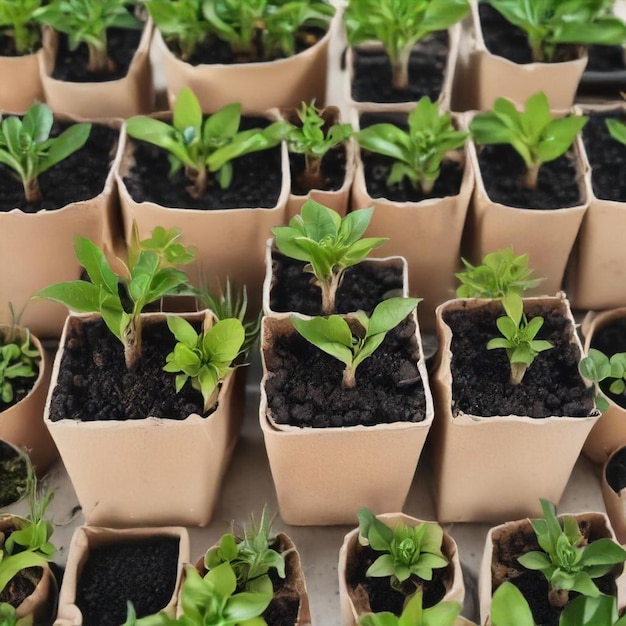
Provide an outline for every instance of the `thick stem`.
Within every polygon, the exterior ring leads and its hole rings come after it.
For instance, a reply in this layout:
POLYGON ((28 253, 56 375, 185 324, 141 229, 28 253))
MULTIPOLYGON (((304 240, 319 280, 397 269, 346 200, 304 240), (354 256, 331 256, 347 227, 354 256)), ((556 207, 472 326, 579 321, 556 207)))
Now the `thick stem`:
POLYGON ((433 190, 436 180, 437 179, 432 177, 426 176, 422 176, 420 183, 421 190, 424 195, 427 196, 431 194, 433 190))
POLYGON ((309 191, 312 189, 320 189, 323 185, 323 181, 321 173, 321 165, 322 159, 318 157, 313 157, 305 154, 305 169, 299 176, 297 180, 299 186, 304 190, 309 191))
POLYGON ((523 184, 525 188, 530 189, 536 189, 538 181, 539 170, 540 168, 540 164, 536 163, 531 166, 532 167, 527 168, 525 174, 523 184))
POLYGON ((28 32, 24 25, 25 24, 15 24, 13 31, 13 36, 14 40, 15 50, 18 55, 22 55, 26 54, 29 50, 29 41, 28 32))
POLYGON ((510 382, 514 385, 520 384, 527 370, 528 365, 521 363, 510 363, 510 374, 511 372, 510 382))
POLYGON ((338 272, 334 272, 330 280, 331 281, 324 280, 320 280, 320 285, 322 293, 322 315, 332 315, 335 311, 335 307, 336 293, 340 283, 343 274, 343 270, 338 272))
POLYGON ((533 39, 529 39, 528 43, 531 49, 531 53, 533 62, 544 62, 546 61, 542 44, 542 40, 533 39))
POLYGON ((569 600, 569 593, 567 590, 555 589, 551 589, 549 593, 548 598, 550 604, 555 607, 565 607, 569 600))
POLYGON ((399 91, 404 91, 409 89, 409 60, 411 52, 411 48, 408 48, 401 51, 397 58, 392 63, 392 89, 399 91))
POLYGON ((349 366, 344 369, 342 380, 342 384, 343 388, 348 389, 352 389, 356 387, 355 370, 349 366))
POLYGON ((24 181, 23 183, 25 198, 27 204, 33 204, 41 202, 41 194, 38 180, 35 176, 35 178, 28 180, 24 181))
POLYGON ((206 191, 207 183, 207 172, 205 168, 197 170, 186 166, 185 170, 185 174, 188 179, 194 183, 186 188, 192 198, 197 199, 202 197, 206 191))
POLYGON ((88 44, 88 48, 89 56, 88 60, 87 71, 94 74, 105 74, 112 73, 114 69, 114 64, 108 57, 106 45, 97 47, 92 44, 88 44))
POLYGON ((124 338, 124 355, 127 370, 132 372, 136 370, 142 355, 142 346, 141 337, 142 333, 140 316, 138 316, 132 320, 125 331, 124 338))

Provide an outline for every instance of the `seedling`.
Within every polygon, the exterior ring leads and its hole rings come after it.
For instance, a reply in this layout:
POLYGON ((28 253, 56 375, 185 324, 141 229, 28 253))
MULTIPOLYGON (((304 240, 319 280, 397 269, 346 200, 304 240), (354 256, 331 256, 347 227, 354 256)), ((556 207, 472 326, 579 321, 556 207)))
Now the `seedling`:
POLYGON ((327 318, 319 317, 306 320, 291 315, 290 319, 296 330, 308 341, 317 347, 345 364, 342 381, 342 385, 346 390, 356 387, 356 369, 366 359, 371 356, 382 343, 387 333, 398 325, 417 305, 420 299, 412 298, 390 298, 377 305, 369 319, 363 311, 359 311, 354 314, 353 326, 346 319, 335 314, 327 318))
POLYGON ((32 626, 33 622, 32 616, 22 617, 24 618, 18 618, 16 609, 10 604, 3 601, 0 605, 0 626, 32 626))
POLYGON ((528 321, 523 311, 523 301, 520 295, 514 292, 510 292, 502 298, 502 302, 506 315, 497 319, 496 324, 503 337, 493 338, 487 343, 487 349, 505 349, 510 365, 510 382, 515 385, 520 384, 526 372, 538 354, 553 347, 549 341, 535 339, 544 322, 543 317, 537 316, 528 321))
POLYGON ((39 26, 36 19, 36 13, 42 4, 42 0, 0 0, 0 30, 13 39, 16 54, 21 56, 35 51, 40 46, 40 39, 39 26))
POLYGON ((53 113, 45 104, 33 104, 21 119, 16 116, 5 117, 0 124, 0 163, 10 168, 22 182, 26 203, 33 204, 42 201, 38 177, 47 170, 83 147, 89 136, 92 124, 80 123, 72 125, 55 138, 49 137, 53 124, 53 113))
POLYGON ((598 390, 596 401, 597 408, 602 412, 606 411, 609 407, 608 402, 600 390, 599 383, 606 380, 611 381, 608 389, 612 394, 619 395, 623 394, 626 390, 626 353, 615 353, 610 358, 598 349, 590 348, 587 356, 582 359, 579 364, 579 370, 582 376, 596 383, 598 390))
POLYGON ((605 123, 611 137, 622 144, 626 145, 626 125, 622 122, 616 119, 612 118, 606 118, 605 123))
POLYGON ((388 238, 362 238, 369 224, 373 211, 372 207, 354 211, 342 218, 338 213, 312 200, 306 200, 299 215, 294 216, 286 227, 272 227, 278 249, 287 256, 307 263, 304 270, 313 274, 321 289, 322 295, 322 313, 327 316, 335 312, 336 293, 342 279, 345 269, 361 262, 376 248, 383 244, 388 238))
POLYGON ((408 117, 408 133, 392 123, 375 124, 356 133, 355 137, 360 146, 375 153, 390 157, 395 160, 387 180, 388 185, 401 184, 406 177, 414 188, 426 195, 430 194, 439 176, 442 162, 465 144, 469 133, 455 130, 450 113, 440 113, 438 106, 425 95, 408 117))
POLYGON ((529 2, 525 0, 484 0, 503 15, 505 19, 525 32, 535 62, 554 62, 560 44, 589 45, 594 44, 605 45, 622 45, 626 37, 626 25, 611 13, 612 1, 602 0, 544 0, 540 2, 529 2))
POLYGON ((500 299, 512 292, 521 296, 526 291, 539 285, 543 279, 534 279, 530 277, 534 270, 528 267, 529 254, 516 256, 512 248, 505 248, 485 255, 480 265, 474 266, 465 259, 461 259, 466 269, 462 272, 454 274, 462 284, 455 290, 458 298, 485 298, 500 299))
POLYGON ((140 27, 141 23, 129 12, 127 0, 108 0, 104 2, 100 0, 51 0, 48 4, 37 12, 37 18, 43 23, 68 36, 68 42, 70 50, 75 51, 81 43, 85 43, 88 48, 89 56, 87 70, 95 74, 111 74, 115 69, 115 65, 108 55, 107 38, 107 28, 124 28, 135 29, 140 27))
POLYGON ((436 31, 445 30, 465 17, 469 10, 469 3, 465 0, 413 0, 409 2, 402 0, 350 0, 345 12, 345 20, 348 36, 348 42, 352 47, 373 40, 381 41, 390 60, 392 68, 392 85, 395 90, 407 90, 409 86, 409 77, 408 70, 410 54, 415 45, 429 34, 436 31))
POLYGON ((599 539, 588 544, 586 539, 581 533, 575 518, 571 516, 563 516, 562 526, 556 515, 556 507, 547 500, 540 499, 544 518, 530 521, 542 551, 530 551, 517 559, 526 568, 543 572, 550 586, 549 601, 553 606, 562 607, 568 603, 570 590, 586 596, 597 597, 601 594, 593 579, 606 575, 615 565, 626 561, 626 550, 609 538, 599 539))
POLYGON ((240 132, 241 104, 229 104, 205 119, 196 95, 186 86, 178 94, 174 108, 172 125, 146 116, 136 116, 126 122, 127 133, 133 138, 146 141, 170 152, 171 174, 177 173, 183 166, 186 177, 193 183, 186 189, 192 198, 203 197, 209 183, 209 173, 213 173, 222 190, 230 186, 233 174, 233 160, 243 155, 268 149, 278 145, 284 136, 284 122, 276 122, 263 129, 258 128, 240 132))
POLYGON ((332 124, 325 132, 324 127, 326 123, 323 117, 324 111, 315 107, 314 103, 309 105, 303 102, 298 113, 300 125, 290 124, 286 136, 289 151, 298 154, 303 154, 305 159, 305 170, 300 176, 298 182, 303 188, 310 189, 319 188, 322 182, 321 166, 324 156, 333 148, 349 138, 353 132, 350 124, 332 124))
POLYGON ((89 313, 98 312, 109 329, 123 344, 126 365, 129 370, 135 370, 142 355, 141 330, 141 313, 145 306, 165 296, 186 293, 193 293, 185 273, 174 267, 190 263, 194 258, 195 250, 180 243, 181 234, 180 229, 166 230, 159 226, 153 230, 150 238, 140 241, 136 225, 128 249, 128 263, 117 260, 122 269, 121 273, 115 272, 103 251, 90 240, 78 235, 74 240, 74 249, 78 260, 88 273, 90 281, 80 280, 54 284, 37 292, 36 297, 48 298, 61 303, 78 312, 89 313))
POLYGON ((423 608, 422 600, 423 594, 421 589, 409 597, 399 617, 390 612, 365 615, 359 618, 359 626, 454 626, 462 607, 458 602, 440 602, 431 608, 423 608))
POLYGON ((527 99, 523 112, 519 112, 511 101, 504 98, 497 98, 492 110, 476 115, 470 125, 470 131, 477 144, 510 144, 522 158, 526 167, 526 171, 523 183, 526 188, 535 189, 542 164, 556 159, 565 153, 571 146, 577 133, 581 131, 588 119, 586 116, 571 115, 556 119, 551 118, 548 100, 543 92, 538 92, 527 99))
POLYGON ((220 384, 233 369, 232 364, 239 354, 245 338, 245 331, 241 322, 236 318, 220 320, 208 330, 197 333, 189 322, 180 317, 170 316, 166 321, 177 342, 172 352, 167 355, 164 371, 176 373, 175 384, 176 392, 179 393, 189 379, 193 388, 201 392, 204 402, 204 412, 208 413, 217 403, 220 384))
POLYGON ((18 330, 13 315, 13 322, 3 336, 0 335, 2 342, 0 346, 0 406, 7 406, 14 402, 15 395, 13 385, 17 378, 34 378, 38 375, 41 356, 38 350, 32 346, 28 329, 18 330))

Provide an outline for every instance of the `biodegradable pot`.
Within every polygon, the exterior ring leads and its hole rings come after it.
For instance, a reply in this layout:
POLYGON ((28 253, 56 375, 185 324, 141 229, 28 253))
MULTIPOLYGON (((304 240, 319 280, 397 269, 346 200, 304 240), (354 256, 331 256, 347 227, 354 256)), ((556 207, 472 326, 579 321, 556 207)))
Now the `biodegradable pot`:
POLYGON ((0 438, 0 476, 2 476, 2 481, 0 481, 0 516, 12 506, 24 499, 27 489, 29 459, 25 450, 17 447, 5 440, 0 438))
POLYGON ((126 76, 119 79, 100 82, 72 82, 53 78, 58 46, 58 33, 47 26, 43 31, 43 53, 39 58, 40 72, 46 102, 53 111, 90 118, 104 118, 109 119, 113 117, 126 118, 153 110, 154 102, 154 90, 152 82, 152 70, 150 62, 150 47, 153 30, 152 21, 148 20, 145 24, 139 45, 133 57, 126 76))
MULTIPOLYGON (((372 612, 367 591, 360 586, 352 588, 348 581, 348 572, 356 568, 358 556, 357 550, 358 546, 359 528, 357 527, 346 534, 339 552, 338 572, 339 584, 339 592, 343 626, 358 626, 360 617, 372 612)), ((465 590, 462 571, 456 542, 449 534, 444 532, 442 547, 442 552, 449 561, 444 573, 446 592, 442 601, 457 602, 462 605, 464 600, 465 590)), ((424 521, 401 513, 387 513, 376 516, 393 528, 401 523, 416 527, 424 521)), ((457 626, 464 623, 458 620, 457 626)))
MULTIPOLYGON (((41 356, 37 378, 33 379, 33 387, 26 397, 9 408, 0 412, 0 439, 26 450, 38 475, 42 476, 57 458, 58 453, 43 420, 44 407, 50 381, 51 371, 50 360, 37 337, 31 334, 31 342, 41 356)), ((9 327, 0 325, 0 337, 6 337, 9 327)), ((23 332, 24 329, 17 329, 23 332)))
MULTIPOLYGON (((478 299, 449 300, 437 308, 437 333, 439 344, 438 360, 433 372, 433 392, 435 397, 436 417, 433 430, 435 491, 437 518, 440 522, 467 521, 500 521, 526 515, 541 515, 539 497, 558 503, 586 437, 599 417, 599 411, 587 417, 552 416, 543 418, 509 415, 484 417, 459 411, 455 416, 452 392, 451 352, 452 330, 442 319, 445 312, 457 310, 472 310, 487 306, 500 306, 497 301, 478 299)), ((572 332, 570 341, 582 355, 582 347, 574 329, 574 320, 564 293, 560 293, 555 298, 525 298, 525 308, 536 304, 563 315, 569 322, 572 332)))
MULTIPOLYGON (((79 235, 89 238, 98 246, 113 248, 117 231, 117 196, 114 192, 114 177, 113 172, 122 156, 118 144, 102 191, 93 198, 74 202, 55 210, 41 210, 36 213, 28 213, 16 208, 6 212, 0 212, 0 229, 3 234, 3 244, 0 248, 0 324, 10 324, 9 302, 18 311, 27 305, 21 318, 21 323, 42 338, 59 338, 68 309, 57 303, 40 299, 29 300, 37 291, 53 283, 78 279, 82 272, 74 252, 74 236, 79 235), (19 259, 19 271, 16 271, 16 263, 19 259)), ((60 121, 78 122, 82 120, 57 114, 56 119, 60 121)), ((120 120, 112 120, 106 124, 117 131, 120 127, 120 120)))
POLYGON ((317 428, 303 428, 276 423, 269 408, 265 382, 274 375, 266 366, 267 355, 276 339, 295 332, 289 319, 267 317, 263 320, 261 337, 263 373, 259 414, 260 421, 277 496, 280 515, 284 522, 293 525, 317 525, 350 524, 355 522, 356 512, 360 507, 367 507, 376 512, 402 509, 407 496, 424 443, 433 419, 433 408, 417 319, 414 314, 417 366, 423 383, 426 405, 426 414, 422 422, 399 422, 369 426, 356 426, 317 428), (389 460, 390 450, 393 450, 393 464, 389 460))
POLYGON ((44 100, 42 83, 39 70, 43 49, 41 48, 34 53, 22 56, 0 56, 0 75, 3 79, 0 83, 0 110, 20 113, 24 112, 35 102, 44 100))
MULTIPOLYGON (((190 555, 189 537, 187 530, 182 527, 170 527, 115 529, 91 526, 80 526, 74 531, 69 548, 66 567, 60 592, 58 614, 53 626, 83 626, 83 616, 76 603, 77 594, 80 586, 80 579, 91 550, 117 544, 128 544, 138 541, 162 537, 175 538, 179 543, 179 551, 174 591, 168 603, 161 609, 171 618, 175 617, 176 606, 183 576, 183 564, 189 561, 190 555)), ((151 574, 147 571, 146 576, 151 574)))
MULTIPOLYGON (((241 422, 240 404, 233 394, 235 380, 232 374, 227 376, 220 389, 217 408, 207 418, 193 413, 183 420, 147 416, 143 419, 119 421, 112 420, 83 422, 70 419, 50 420, 51 400, 61 372, 61 363, 70 330, 99 317, 95 315, 71 315, 67 318, 54 364, 50 389, 45 409, 44 420, 58 448, 88 524, 119 526, 153 525, 174 523, 203 526, 209 523, 217 502, 221 482, 236 443, 241 422)), ((159 313, 142 313, 144 326, 164 321, 167 316, 159 313)), ((209 311, 183 315, 189 321, 203 321, 205 325, 212 319, 209 311)))

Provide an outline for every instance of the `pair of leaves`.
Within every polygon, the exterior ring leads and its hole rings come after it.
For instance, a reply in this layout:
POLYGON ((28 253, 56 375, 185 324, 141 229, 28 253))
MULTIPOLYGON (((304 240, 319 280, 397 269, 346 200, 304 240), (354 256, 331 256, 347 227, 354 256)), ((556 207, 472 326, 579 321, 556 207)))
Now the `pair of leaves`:
POLYGON ((11 381, 17 378, 33 378, 37 376, 40 357, 39 352, 31 346, 29 330, 25 330, 23 339, 0 345, 0 400, 6 404, 11 403, 14 397, 13 386, 11 381))
POLYGON ((609 388, 610 392, 617 395, 623 394, 626 389, 626 353, 615 353, 610 358, 598 349, 590 348, 586 357, 583 358, 579 364, 579 372, 586 378, 597 383, 611 378, 611 382, 609 388))

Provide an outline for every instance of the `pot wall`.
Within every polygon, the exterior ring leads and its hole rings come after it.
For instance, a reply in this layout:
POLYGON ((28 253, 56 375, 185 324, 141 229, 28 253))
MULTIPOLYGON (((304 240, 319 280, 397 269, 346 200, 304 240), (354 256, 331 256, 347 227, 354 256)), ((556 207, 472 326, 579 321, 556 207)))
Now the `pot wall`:
POLYGON ((0 83, 0 110, 17 113, 23 113, 36 101, 42 102, 44 100, 43 89, 39 69, 40 59, 43 55, 44 50, 40 49, 32 54, 14 57, 0 56, 0 75, 2 79, 0 83))

